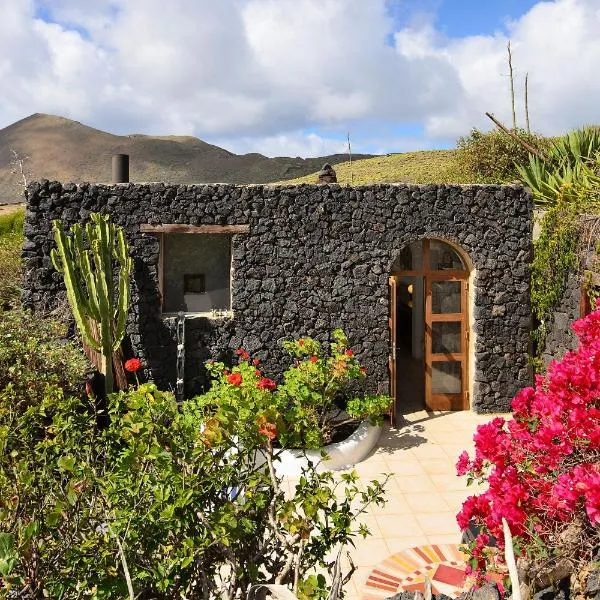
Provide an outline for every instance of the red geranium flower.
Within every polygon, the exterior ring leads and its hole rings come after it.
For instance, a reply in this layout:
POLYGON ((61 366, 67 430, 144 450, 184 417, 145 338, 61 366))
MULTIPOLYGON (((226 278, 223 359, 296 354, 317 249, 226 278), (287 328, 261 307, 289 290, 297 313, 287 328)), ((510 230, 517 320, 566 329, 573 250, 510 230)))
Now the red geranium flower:
POLYGON ((271 379, 267 378, 261 378, 257 384, 256 387, 259 389, 263 389, 271 391, 275 390, 277 386, 276 387, 276 382, 271 379))
POLYGON ((254 366, 258 366, 260 363, 260 359, 258 358, 254 358, 252 362, 252 363, 254 366))
POLYGON ((142 368, 142 364, 139 358, 132 358, 130 359, 129 359, 124 363, 124 367, 126 371, 134 373, 141 369, 142 368))
POLYGON ((310 357, 310 361, 314 363, 316 363, 318 361, 318 357, 313 355, 313 356, 310 357))
POLYGON ((267 422, 264 417, 260 417, 258 422, 259 424, 259 430, 258 428, 259 433, 265 436, 270 440, 272 440, 276 437, 277 433, 276 425, 272 423, 267 422))
POLYGON ((350 357, 353 356, 353 350, 351 349, 347 349, 345 353, 346 355, 350 357))
POLYGON ((250 358, 250 354, 242 348, 238 348, 236 351, 236 353, 240 358, 242 360, 247 360, 250 358))
POLYGON ((235 386, 239 386, 241 385, 243 380, 242 376, 239 372, 235 372, 228 376, 227 379, 228 383, 229 383, 235 386))
POLYGON ((366 367, 362 366, 364 367, 360 367, 360 370, 363 374, 366 373, 367 370, 366 367))
POLYGON ((304 339, 300 339, 299 341, 298 339, 298 345, 303 346, 305 344, 305 340, 304 339))

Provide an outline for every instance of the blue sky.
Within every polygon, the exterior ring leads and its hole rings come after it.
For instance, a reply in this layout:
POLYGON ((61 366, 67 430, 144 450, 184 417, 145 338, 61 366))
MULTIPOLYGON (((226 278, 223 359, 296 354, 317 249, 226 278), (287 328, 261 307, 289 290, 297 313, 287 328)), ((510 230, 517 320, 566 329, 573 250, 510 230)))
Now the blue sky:
POLYGON ((519 124, 523 125, 523 82, 529 72, 531 121, 536 132, 556 134, 581 125, 599 122, 600 86, 596 67, 600 62, 600 2, 592 0, 240 0, 3 0, 3 18, 0 24, 0 70, 4 79, 0 95, 0 128, 36 112, 58 114, 116 134, 194 135, 238 153, 258 151, 268 155, 321 155, 344 150, 349 131, 355 152, 381 153, 450 147, 473 127, 487 129, 492 125, 483 114, 489 110, 506 123, 511 119, 505 45, 511 40, 515 68, 519 124))
POLYGON ((388 5, 390 11, 399 27, 409 25, 412 19, 419 15, 432 19, 439 31, 449 37, 459 38, 476 35, 488 35, 504 29, 508 22, 519 18, 538 2, 534 0, 391 0, 388 5))

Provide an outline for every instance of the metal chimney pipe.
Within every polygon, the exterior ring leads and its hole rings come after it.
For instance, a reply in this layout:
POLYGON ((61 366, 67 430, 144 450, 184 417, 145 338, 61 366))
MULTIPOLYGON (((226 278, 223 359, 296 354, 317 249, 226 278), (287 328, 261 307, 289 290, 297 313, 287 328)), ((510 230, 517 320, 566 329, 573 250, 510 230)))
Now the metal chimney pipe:
POLYGON ((112 156, 112 179, 113 183, 129 183, 129 154, 117 154, 112 156))

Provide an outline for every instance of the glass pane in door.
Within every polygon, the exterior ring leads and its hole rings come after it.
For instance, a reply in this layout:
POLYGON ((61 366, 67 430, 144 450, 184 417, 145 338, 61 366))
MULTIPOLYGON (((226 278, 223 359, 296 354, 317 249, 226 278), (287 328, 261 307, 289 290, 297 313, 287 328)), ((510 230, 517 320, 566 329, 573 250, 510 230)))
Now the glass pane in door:
POLYGON ((460 394, 462 391, 462 365, 460 361, 433 361, 431 371, 432 375, 431 380, 431 390, 432 394, 460 394))
POLYGON ((433 314, 461 313, 461 281, 455 281, 439 280, 431 282, 432 310, 433 314))
POLYGON ((443 242, 436 240, 431 240, 429 249, 430 253, 430 268, 433 270, 465 270, 466 268, 462 260, 455 250, 449 245, 443 242))
POLYGON ((432 353, 461 353, 461 321, 453 322, 432 322, 432 353))

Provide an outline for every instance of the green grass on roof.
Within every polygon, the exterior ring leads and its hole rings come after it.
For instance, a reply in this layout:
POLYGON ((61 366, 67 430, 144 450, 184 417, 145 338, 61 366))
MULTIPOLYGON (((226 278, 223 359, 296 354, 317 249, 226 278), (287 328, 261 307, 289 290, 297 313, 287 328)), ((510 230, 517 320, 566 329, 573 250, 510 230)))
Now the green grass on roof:
MULTIPOLYGON (((341 163, 334 166, 337 176, 338 183, 345 184, 362 185, 376 183, 470 183, 461 172, 456 160, 456 150, 431 150, 384 155, 355 161, 341 163)), ((299 184, 304 183, 317 183, 317 173, 310 175, 279 183, 299 184)))

